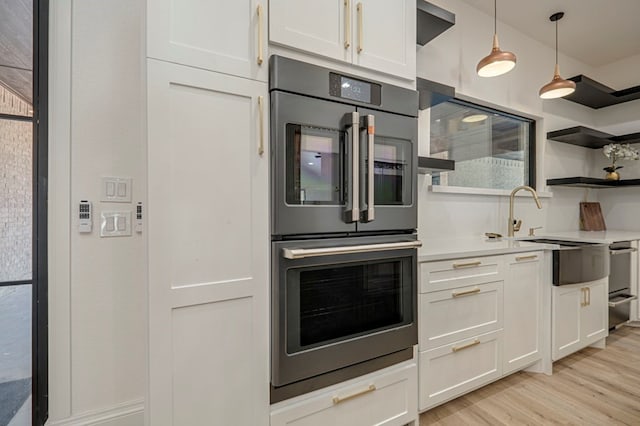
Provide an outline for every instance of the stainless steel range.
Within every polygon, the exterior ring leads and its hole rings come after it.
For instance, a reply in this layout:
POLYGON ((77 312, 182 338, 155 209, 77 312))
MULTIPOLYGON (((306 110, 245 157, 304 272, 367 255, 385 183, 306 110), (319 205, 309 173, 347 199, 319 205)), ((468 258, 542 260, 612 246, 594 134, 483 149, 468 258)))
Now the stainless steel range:
POLYGON ((271 398, 274 402, 370 372, 412 357, 417 338, 416 311, 417 249, 421 243, 416 239, 417 215, 416 192, 418 92, 353 76, 274 55, 270 60, 271 132, 271 183, 272 245, 271 398))

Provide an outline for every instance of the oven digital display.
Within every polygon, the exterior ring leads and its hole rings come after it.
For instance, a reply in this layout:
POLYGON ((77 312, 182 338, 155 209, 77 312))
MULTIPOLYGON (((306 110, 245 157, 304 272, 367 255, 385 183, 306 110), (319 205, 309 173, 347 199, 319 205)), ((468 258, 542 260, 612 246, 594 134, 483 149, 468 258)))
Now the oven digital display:
POLYGON ((340 85, 341 83, 341 90, 340 88, 341 97, 358 101, 367 103, 371 103, 371 84, 343 76, 341 76, 340 85))

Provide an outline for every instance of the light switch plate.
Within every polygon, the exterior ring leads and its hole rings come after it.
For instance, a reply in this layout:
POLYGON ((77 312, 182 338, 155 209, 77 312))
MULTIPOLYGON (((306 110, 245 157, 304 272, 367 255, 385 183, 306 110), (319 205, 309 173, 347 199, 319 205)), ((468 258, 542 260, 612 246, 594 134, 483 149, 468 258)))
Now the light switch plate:
POLYGON ((100 237, 109 237, 132 236, 131 211, 105 211, 101 213, 101 220, 100 237))
POLYGON ((131 202, 132 182, 132 178, 110 177, 102 177, 101 182, 101 202, 131 202))

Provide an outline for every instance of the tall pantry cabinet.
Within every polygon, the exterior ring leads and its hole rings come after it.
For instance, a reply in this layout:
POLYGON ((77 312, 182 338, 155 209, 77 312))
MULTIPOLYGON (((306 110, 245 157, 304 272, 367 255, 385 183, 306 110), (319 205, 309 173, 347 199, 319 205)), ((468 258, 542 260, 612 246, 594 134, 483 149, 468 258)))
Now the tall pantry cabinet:
POLYGON ((147 0, 147 142, 148 196, 145 210, 147 219, 149 316, 147 424, 155 425, 236 424, 267 425, 269 420, 269 371, 268 262, 269 244, 268 209, 268 159, 267 17, 267 0, 179 0, 147 0))

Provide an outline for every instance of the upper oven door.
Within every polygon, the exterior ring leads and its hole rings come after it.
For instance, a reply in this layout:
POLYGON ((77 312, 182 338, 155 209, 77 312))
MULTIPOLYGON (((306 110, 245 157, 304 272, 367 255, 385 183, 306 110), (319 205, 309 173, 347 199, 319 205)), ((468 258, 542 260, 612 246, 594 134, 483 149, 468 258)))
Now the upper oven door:
POLYGON ((421 244, 412 236, 372 237, 280 242, 273 243, 272 316, 272 379, 275 387, 335 370, 411 347, 417 342, 416 319, 416 293, 417 247, 421 244))
POLYGON ((404 230, 417 228, 416 178, 417 168, 417 119, 410 117, 370 110, 358 107, 361 123, 360 146, 360 207, 361 217, 357 227, 358 231, 404 230))
POLYGON ((271 91, 272 128, 272 235, 288 235, 322 233, 339 233, 354 232, 359 218, 358 202, 354 203, 358 189, 350 177, 354 169, 354 148, 357 141, 359 120, 355 107, 277 91, 271 91))

